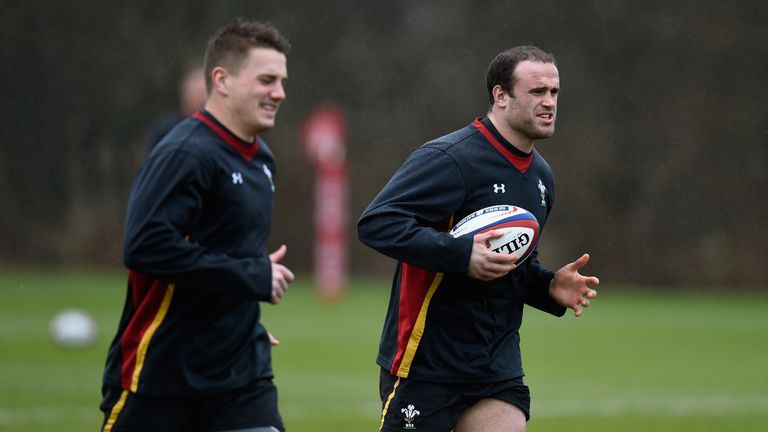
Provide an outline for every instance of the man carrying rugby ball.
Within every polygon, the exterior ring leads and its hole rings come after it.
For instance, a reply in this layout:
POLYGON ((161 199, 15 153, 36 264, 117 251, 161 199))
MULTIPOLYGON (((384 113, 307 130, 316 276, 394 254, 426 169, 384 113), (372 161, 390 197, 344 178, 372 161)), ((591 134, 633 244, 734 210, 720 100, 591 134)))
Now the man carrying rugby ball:
POLYGON ((361 242, 398 261, 377 362, 381 366, 380 391, 382 402, 381 431, 419 430, 468 432, 525 431, 531 397, 523 380, 518 331, 521 325, 524 303, 560 317, 570 307, 578 317, 597 293, 589 287, 600 284, 597 278, 578 274, 590 258, 586 254, 554 273, 540 264, 537 250, 518 265, 518 256, 495 252, 488 247, 488 241, 502 234, 497 231, 455 238, 448 233, 454 223, 472 212, 494 205, 515 205, 534 214, 542 231, 554 201, 554 181, 550 167, 534 147, 534 142, 554 135, 558 92, 560 88, 559 73, 553 56, 529 45, 503 51, 490 64, 486 75, 490 106, 488 115, 459 130, 429 142, 416 149, 359 218, 358 233, 361 242))

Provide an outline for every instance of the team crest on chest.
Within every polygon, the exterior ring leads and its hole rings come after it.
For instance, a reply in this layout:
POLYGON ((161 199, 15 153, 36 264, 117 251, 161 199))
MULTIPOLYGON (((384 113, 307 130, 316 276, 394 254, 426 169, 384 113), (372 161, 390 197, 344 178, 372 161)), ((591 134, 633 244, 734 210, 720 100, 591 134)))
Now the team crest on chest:
POLYGON ((273 181, 273 177, 271 172, 265 163, 262 167, 263 167, 263 171, 264 173, 267 177, 269 181, 271 188, 272 192, 275 192, 275 186, 273 181))
POLYGON ((540 178, 537 186, 539 190, 541 198, 540 206, 545 207, 547 206, 546 201, 546 194, 547 190, 540 178))

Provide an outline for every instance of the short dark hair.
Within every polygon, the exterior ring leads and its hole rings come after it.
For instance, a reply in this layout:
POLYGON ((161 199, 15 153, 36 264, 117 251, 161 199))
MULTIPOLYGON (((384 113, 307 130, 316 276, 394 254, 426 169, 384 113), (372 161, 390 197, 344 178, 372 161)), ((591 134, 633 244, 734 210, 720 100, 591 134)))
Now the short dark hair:
POLYGON ((497 84, 507 93, 513 97, 512 90, 517 79, 514 75, 514 71, 519 62, 526 61, 531 61, 556 64, 554 54, 545 52, 534 46, 517 46, 500 53, 492 60, 488 67, 486 75, 486 83, 489 97, 489 101, 492 105, 494 101, 492 90, 497 84))
POLYGON ((248 21, 238 18, 235 22, 219 30, 208 42, 204 59, 204 66, 207 92, 210 92, 212 87, 211 78, 211 73, 214 68, 222 66, 234 73, 238 72, 244 60, 248 55, 251 49, 263 47, 270 48, 287 55, 290 50, 290 43, 272 24, 255 21, 248 21))

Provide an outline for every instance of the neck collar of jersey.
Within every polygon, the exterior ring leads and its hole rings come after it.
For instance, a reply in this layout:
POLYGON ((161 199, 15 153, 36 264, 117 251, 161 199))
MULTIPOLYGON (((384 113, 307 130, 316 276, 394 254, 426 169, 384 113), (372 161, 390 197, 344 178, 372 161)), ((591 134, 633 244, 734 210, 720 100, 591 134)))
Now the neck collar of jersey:
POLYGON ((248 142, 238 137, 220 122, 210 113, 205 110, 200 110, 192 116, 202 122, 207 126, 218 136, 237 151, 241 156, 249 162, 253 159, 258 152, 260 147, 259 137, 255 137, 253 142, 248 142))
POLYGON ((515 147, 504 138, 501 135, 488 118, 478 118, 472 124, 486 139, 491 145, 521 173, 525 173, 532 164, 534 152, 529 153, 525 153, 515 147))

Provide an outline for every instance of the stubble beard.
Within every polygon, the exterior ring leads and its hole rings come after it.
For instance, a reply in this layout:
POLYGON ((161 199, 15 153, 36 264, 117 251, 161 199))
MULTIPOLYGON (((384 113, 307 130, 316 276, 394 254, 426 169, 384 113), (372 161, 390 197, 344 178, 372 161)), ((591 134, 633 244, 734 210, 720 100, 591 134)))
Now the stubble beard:
POLYGON ((554 135, 555 129, 554 121, 551 126, 543 127, 536 124, 537 121, 535 117, 534 119, 529 119, 512 126, 533 141, 549 138, 554 135))

